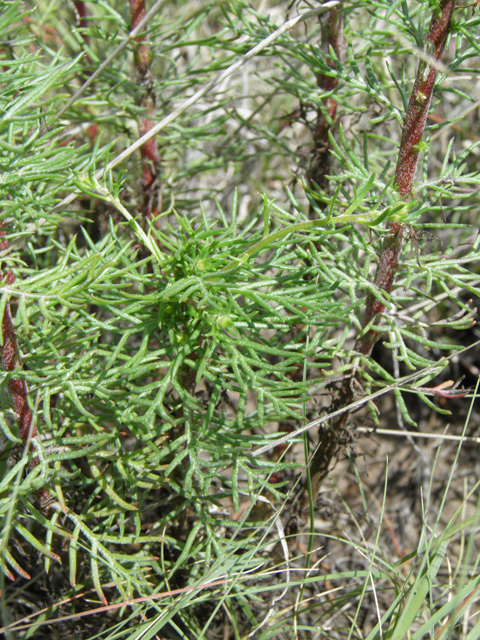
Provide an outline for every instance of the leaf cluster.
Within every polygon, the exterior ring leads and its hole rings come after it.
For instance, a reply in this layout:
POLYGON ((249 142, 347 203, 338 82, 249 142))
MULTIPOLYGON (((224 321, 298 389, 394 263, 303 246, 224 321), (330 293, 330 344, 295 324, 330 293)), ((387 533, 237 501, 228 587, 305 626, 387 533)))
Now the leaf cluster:
MULTIPOLYGON (((271 542, 283 541, 274 513, 291 493, 299 459, 273 447, 279 431, 296 428, 318 414, 324 394, 333 403, 345 377, 358 370, 364 393, 396 383, 399 374, 379 358, 364 358, 354 351, 355 338, 374 328, 404 373, 427 367, 461 346, 455 336, 472 326, 472 311, 464 295, 480 297, 476 144, 459 133, 439 155, 438 128, 458 124, 475 97, 461 76, 478 53, 478 18, 458 10, 455 25, 456 44, 438 78, 432 111, 443 104, 454 106, 441 122, 430 120, 413 202, 401 202, 393 184, 400 135, 415 72, 417 49, 422 47, 430 15, 429 2, 345 2, 345 54, 341 60, 320 46, 320 24, 314 21, 280 36, 255 60, 248 91, 236 80, 216 88, 164 130, 158 140, 162 158, 157 218, 143 217, 140 153, 129 158, 129 167, 95 173, 138 137, 144 87, 136 81, 132 43, 59 118, 69 97, 130 32, 126 3, 91 2, 88 27, 77 25, 67 5, 41 1, 27 12, 23 3, 4 2, 1 15, 0 140, 2 279, 0 311, 11 308, 23 367, 2 374, 0 423, 5 451, 0 468, 0 513, 3 520, 0 567, 7 578, 27 574, 17 549, 33 548, 47 570, 62 561, 72 589, 92 587, 105 603, 113 585, 118 600, 225 580, 195 602, 215 602, 212 619, 224 605, 240 638, 240 620, 259 628, 259 637, 274 637, 291 624, 291 612, 276 610, 269 625, 261 628, 261 594, 297 584, 270 576, 271 542), (330 96, 337 101, 340 125, 331 124, 332 173, 329 192, 305 180, 313 129, 330 96), (409 229, 393 291, 386 296, 372 282, 387 223, 394 221, 409 229), (12 379, 25 380, 38 434, 27 450, 19 435, 7 388, 12 379), (361 323, 368 293, 386 306, 367 327, 361 323), (317 78, 324 73, 339 80, 329 95, 320 90, 317 78), (56 506, 42 512, 36 496, 46 488, 56 506), (272 455, 253 457, 256 448, 271 442, 272 455), (11 268, 17 280, 8 285, 4 276, 11 268), (258 585, 245 578, 255 568, 258 585)), ((277 28, 273 20, 243 2, 184 7, 168 2, 147 27, 152 54, 151 89, 156 98, 152 118, 158 120, 277 28)), ((370 578, 391 578, 395 600, 383 619, 406 629, 419 614, 418 597, 396 618, 406 593, 398 590, 398 568, 388 565, 342 577, 361 580, 347 595, 362 601, 370 578)), ((156 621, 145 637, 180 619, 199 638, 210 622, 192 610, 190 592, 155 606, 156 621)), ((442 541, 419 550, 420 567, 412 593, 422 594, 437 575, 443 552, 442 541)), ((400 386, 395 397, 405 421, 415 423, 404 397, 413 392, 431 408, 440 409, 424 392, 400 386)), ((119 638, 147 605, 141 604, 114 629, 119 638)), ((454 608, 436 599, 439 617, 454 608)), ((314 573, 303 585, 328 579, 314 573)), ((426 373, 419 387, 434 377, 426 373)), ((342 607, 342 595, 331 606, 342 607)))

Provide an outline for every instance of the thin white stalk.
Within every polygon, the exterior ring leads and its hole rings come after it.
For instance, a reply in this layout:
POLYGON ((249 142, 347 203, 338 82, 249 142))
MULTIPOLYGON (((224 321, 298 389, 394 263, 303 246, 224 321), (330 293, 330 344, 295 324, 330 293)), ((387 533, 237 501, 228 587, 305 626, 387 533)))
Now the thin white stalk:
POLYGON ((473 437, 435 433, 416 432, 385 429, 377 429, 373 427, 355 427, 356 432, 400 437, 404 438, 408 436, 412 438, 435 439, 445 441, 452 441, 457 442, 462 441, 480 444, 480 437, 473 437))

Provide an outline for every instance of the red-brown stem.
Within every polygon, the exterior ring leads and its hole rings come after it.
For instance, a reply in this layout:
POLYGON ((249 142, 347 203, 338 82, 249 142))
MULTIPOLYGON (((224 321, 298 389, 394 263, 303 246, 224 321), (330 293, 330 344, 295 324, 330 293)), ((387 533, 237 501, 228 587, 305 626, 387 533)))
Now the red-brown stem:
MULTIPOLYGON (((135 63, 138 78, 145 91, 140 105, 147 111, 147 115, 141 115, 139 122, 139 131, 141 136, 148 132, 155 124, 153 117, 155 113, 155 98, 152 86, 150 72, 150 63, 151 59, 149 43, 147 34, 141 34, 136 38, 135 63)), ((154 137, 141 146, 143 176, 144 212, 148 216, 157 214, 158 212, 154 204, 155 188, 158 181, 160 157, 156 138, 154 137)), ((146 15, 144 0, 130 0, 131 26, 133 30, 146 15)))
MULTIPOLYGON (((86 4, 83 0, 75 0, 74 4, 77 15, 77 27, 79 27, 83 30, 87 28, 88 24, 88 19, 87 21, 88 14, 88 10, 86 4)), ((82 30, 82 37, 86 45, 90 44, 89 43, 89 38, 87 34, 82 30)), ((87 53, 85 59, 87 63, 91 63, 91 59, 87 53)))
MULTIPOLYGON (((404 228, 402 224, 397 223, 389 225, 389 232, 383 241, 374 283, 376 288, 388 294, 391 292, 395 277, 398 269, 399 257, 401 252, 403 240, 404 228)), ((370 292, 367 297, 366 307, 363 320, 363 327, 367 326, 377 314, 384 312, 385 305, 370 292)), ((366 356, 370 356, 376 341, 379 336, 378 331, 373 329, 369 329, 366 334, 357 340, 355 346, 355 350, 366 356)))
MULTIPOLYGON (((158 165, 160 161, 160 157, 158 152, 157 141, 155 137, 153 137, 142 145, 141 149, 143 169, 143 180, 146 191, 151 187, 156 179, 158 172, 158 165)), ((141 116, 139 126, 140 136, 142 136, 156 125, 153 119, 146 116, 141 116)), ((148 115, 154 116, 154 104, 148 105, 148 115)), ((142 106, 147 106, 150 101, 147 95, 142 101, 142 106)), ((148 206, 150 210, 151 205, 148 206)))
MULTIPOLYGON (((148 36, 145 34, 140 34, 134 41, 139 45, 135 52, 135 63, 137 68, 137 72, 140 72, 142 76, 145 76, 148 72, 150 64, 150 49, 148 41, 148 36)), ((146 12, 144 0, 131 0, 130 4, 131 22, 131 26, 132 30, 136 28, 146 15, 146 12)))
MULTIPOLYGON (((447 41, 451 20, 455 6, 455 0, 443 0, 434 12, 424 49, 424 58, 420 61, 414 86, 410 99, 404 123, 396 168, 394 184, 400 195, 406 200, 412 198, 412 192, 421 146, 422 137, 433 95, 434 86, 438 68, 435 63, 440 61, 447 41)), ((390 231, 383 243, 375 279, 375 287, 385 293, 390 294, 398 268, 398 263, 402 245, 404 227, 398 223, 392 223, 390 227, 390 231)), ((368 296, 363 322, 365 328, 378 314, 384 312, 385 306, 371 292, 368 296)), ((378 332, 372 329, 356 342, 355 349, 364 355, 369 356, 378 337, 378 332)))
MULTIPOLYGON (((329 132, 332 127, 331 123, 335 120, 337 103, 334 97, 330 96, 322 99, 324 110, 318 110, 316 126, 314 134, 314 146, 312 154, 312 160, 308 172, 308 181, 317 183, 324 191, 328 192, 329 185, 327 176, 330 172, 331 160, 329 132), (329 117, 325 116, 325 110, 329 117)), ((321 45, 325 55, 325 61, 330 68, 335 69, 335 64, 330 55, 330 46, 333 50, 338 59, 342 60, 344 47, 343 38, 343 14, 341 10, 342 6, 338 5, 327 13, 322 20, 322 36, 321 45)), ((338 79, 324 74, 317 74, 317 84, 320 89, 326 92, 330 92, 338 86, 338 79)))
MULTIPOLYGON (((81 35, 86 45, 89 46, 89 37, 83 30, 87 28, 89 22, 87 18, 89 14, 86 4, 83 0, 75 0, 74 5, 76 13, 76 21, 77 27, 81 27, 82 31, 81 35)), ((98 135, 98 125, 95 123, 88 127, 87 134, 91 141, 96 139, 98 135)), ((93 62, 87 52, 84 59, 87 64, 91 64, 93 62)), ((70 144, 71 140, 67 139, 60 143, 66 145, 70 144)), ((91 73, 86 69, 85 75, 91 75, 91 73)))
MULTIPOLYGON (((25 446, 34 438, 38 436, 38 432, 35 422, 32 423, 33 415, 28 402, 28 387, 26 381, 20 378, 12 377, 8 382, 7 386, 12 402, 14 412, 16 417, 20 435, 25 446)), ((4 312, 2 322, 2 334, 3 344, 1 350, 1 360, 4 371, 13 372, 22 368, 10 307, 7 302, 4 312)), ((51 497, 46 488, 38 491, 38 497, 41 507, 47 507, 51 502, 51 497)), ((15 277, 11 269, 4 278, 0 273, 0 279, 8 285, 14 284, 15 277)), ((29 463, 30 471, 39 464, 39 460, 36 456, 29 463)), ((8 243, 4 240, 0 240, 0 249, 5 249, 8 243)), ((6 234, 0 229, 0 238, 6 234)))
MULTIPOLYGON (((83 29, 87 27, 88 21, 87 22, 88 10, 86 4, 83 0, 76 0, 74 3, 78 16, 77 17, 77 25, 83 29)), ((88 43, 88 36, 83 35, 84 40, 88 43)))
MULTIPOLYGON (((18 423, 19 431, 23 441, 26 443, 30 433, 30 438, 36 437, 38 434, 36 427, 32 422, 32 412, 28 404, 28 387, 24 380, 17 378, 11 378, 8 382, 8 390, 12 399, 13 407, 18 423)), ((18 352, 18 348, 10 309, 8 303, 3 316, 2 325, 3 344, 1 354, 2 366, 6 371, 13 372, 17 369, 21 368, 21 364, 18 352)), ((15 279, 10 270, 5 279, 6 284, 12 284, 15 279)))
MULTIPOLYGON (((322 98, 323 109, 318 109, 315 130, 313 136, 313 146, 310 164, 306 176, 309 183, 313 189, 317 184, 324 192, 329 193, 329 183, 328 176, 331 172, 332 157, 329 133, 336 116, 337 102, 332 96, 322 98)), ((320 17, 322 35, 321 36, 321 45, 325 62, 333 71, 337 68, 330 54, 330 48, 332 48, 338 60, 342 60, 344 47, 343 32, 343 21, 342 4, 328 11, 325 15, 320 17)), ((338 85, 338 78, 323 74, 317 74, 317 86, 325 93, 334 90, 338 85)), ((317 217, 312 205, 309 212, 312 218, 317 217)), ((293 378, 303 370, 300 362, 293 378)), ((298 328, 299 332, 304 327, 299 324, 298 328)), ((320 203, 320 207, 325 207, 326 205, 320 203)), ((290 529, 290 533, 294 532, 290 529)))
MULTIPOLYGON (((420 151, 420 144, 432 98, 437 69, 435 62, 440 61, 447 41, 451 20, 455 6, 455 0, 442 0, 433 15, 424 50, 425 59, 420 62, 413 90, 407 110, 402 133, 394 183, 401 197, 406 200, 412 198, 412 192, 420 151)), ((350 412, 346 411, 333 422, 330 428, 326 427, 319 430, 320 443, 310 463, 311 492, 315 500, 323 481, 330 469, 333 458, 351 442, 351 435, 346 428, 350 412)), ((403 238, 403 226, 399 223, 392 223, 383 242, 374 283, 377 290, 390 295, 397 271, 403 238)), ((354 398, 354 386, 358 383, 355 375, 345 381, 334 404, 334 410, 350 405, 354 398)), ((374 321, 376 316, 384 311, 385 305, 373 295, 369 293, 363 320, 363 327, 374 321)), ((364 336, 357 340, 355 350, 365 356, 370 356, 379 332, 370 328, 364 336)), ((309 493, 305 487, 294 510, 289 527, 294 532, 297 519, 309 505, 309 493)))
POLYGON ((445 48, 449 32, 451 20, 455 6, 455 0, 442 0, 433 16, 426 42, 424 49, 424 57, 420 62, 414 86, 405 118, 396 170, 395 184, 401 196, 406 197, 411 197, 420 151, 419 145, 421 141, 433 95, 434 86, 438 69, 435 63, 440 62, 445 48))

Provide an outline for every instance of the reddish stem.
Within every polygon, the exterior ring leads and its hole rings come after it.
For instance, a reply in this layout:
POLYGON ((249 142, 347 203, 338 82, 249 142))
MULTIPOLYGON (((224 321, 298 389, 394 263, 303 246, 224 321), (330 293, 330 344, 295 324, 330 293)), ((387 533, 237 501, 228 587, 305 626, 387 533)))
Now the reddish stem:
MULTIPOLYGON (((87 19, 88 15, 88 10, 86 4, 83 0, 76 0, 74 3, 77 14, 77 26, 82 28, 86 28, 88 23, 87 19)), ((88 43, 88 36, 83 35, 84 39, 88 43)))
MULTIPOLYGON (((24 380, 16 378, 11 378, 8 382, 8 388, 12 401, 15 414, 17 418, 19 430, 22 438, 26 444, 28 437, 33 438, 37 436, 38 432, 35 424, 31 425, 32 421, 32 412, 28 404, 28 387, 24 380)), ((2 366, 7 371, 12 372, 21 367, 16 338, 10 309, 7 303, 3 317, 2 323, 3 345, 1 354, 2 366)), ((12 284, 15 278, 10 270, 5 279, 6 284, 12 284)))
MULTIPOLYGON (((451 20, 455 6, 455 0, 442 0, 433 15, 424 50, 425 59, 420 62, 414 86, 404 122, 394 183, 400 195, 406 200, 412 198, 412 192, 420 151, 420 144, 432 98, 437 69, 435 62, 440 60, 447 41, 451 20)), ((352 437, 346 427, 350 412, 346 411, 335 420, 330 428, 319 428, 320 443, 310 462, 311 491, 315 499, 323 481, 330 469, 332 460, 351 442, 352 437)), ((383 242, 375 279, 375 287, 386 295, 390 294, 397 272, 404 231, 400 223, 392 223, 383 242)), ((335 410, 351 404, 354 398, 354 388, 356 376, 345 380, 334 404, 335 410)), ((376 315, 384 311, 385 305, 373 295, 368 294, 363 323, 363 328, 374 320, 376 315)), ((364 336, 358 339, 355 346, 355 350, 368 357, 371 353, 379 332, 370 328, 364 336)), ((298 518, 309 505, 309 494, 305 487, 289 524, 290 529, 294 531, 298 518)))
MULTIPOLYGON (((140 71, 144 77, 148 72, 150 64, 150 49, 148 41, 148 36, 145 34, 141 34, 135 38, 135 42, 139 45, 135 52, 135 60, 137 71, 140 71)), ((144 0, 131 0, 130 4, 131 22, 131 26, 132 30, 136 28, 146 15, 144 0)))
MULTIPOLYGON (((390 231, 385 238, 383 242, 374 282, 377 289, 390 294, 398 268, 399 258, 401 252, 404 232, 404 226, 398 223, 390 224, 390 231)), ((367 326, 374 318, 378 313, 383 313, 385 305, 370 292, 367 297, 366 307, 363 320, 363 327, 367 326)), ((358 339, 355 346, 355 350, 367 356, 371 354, 374 345, 379 335, 378 331, 370 328, 365 335, 358 339)))
MULTIPOLYGON (((143 180, 145 188, 147 189, 152 186, 157 177, 158 169, 158 165, 160 161, 160 157, 158 152, 157 141, 155 137, 153 137, 141 146, 141 151, 143 162, 143 180)), ((139 126, 140 135, 142 136, 153 128, 155 121, 149 117, 141 116, 139 126)), ((148 109, 149 115, 154 115, 154 106, 152 104, 148 109)), ((147 106, 147 95, 142 101, 142 106, 147 106)))
MULTIPOLYGON (((134 57, 137 74, 140 83, 146 89, 140 105, 146 109, 148 115, 141 115, 139 122, 139 131, 141 136, 148 132, 155 124, 153 117, 155 113, 155 98, 152 86, 150 71, 151 54, 147 35, 143 32, 135 40, 137 44, 134 57)), ((154 137, 142 145, 141 149, 143 176, 144 210, 145 215, 156 215, 158 211, 154 204, 155 188, 158 181, 160 157, 156 138, 154 137)), ((146 13, 144 0, 130 0, 131 25, 132 29, 136 28, 140 22, 145 17, 146 13)))
POLYGON ((420 145, 432 99, 435 81, 438 70, 436 63, 440 61, 444 51, 449 32, 451 20, 455 6, 455 0, 442 0, 433 16, 424 49, 424 56, 420 62, 414 86, 408 106, 403 129, 396 169, 395 184, 400 194, 404 197, 411 198, 412 190, 420 152, 420 145))
MULTIPOLYGON (((86 4, 83 0, 75 0, 74 5, 76 13, 77 23, 77 27, 81 27, 82 31, 81 35, 86 45, 90 44, 89 43, 89 37, 83 30, 87 28, 88 24, 88 10, 86 4)), ((91 63, 90 57, 87 53, 85 59, 87 63, 91 63)))
MULTIPOLYGON (((438 68, 435 63, 440 61, 447 41, 451 20, 455 6, 455 0, 443 0, 433 15, 424 50, 424 58, 420 61, 413 90, 410 99, 404 123, 396 169, 394 185, 405 200, 411 199, 414 180, 421 148, 421 141, 433 95, 434 86, 438 68)), ((402 246, 404 227, 398 223, 392 223, 388 234, 383 243, 375 279, 375 287, 390 295, 398 267, 399 258, 402 246)), ((385 307, 371 292, 368 296, 363 322, 364 327, 370 323, 376 315, 384 311, 385 307)), ((370 329, 356 344, 355 349, 366 356, 370 355, 378 335, 377 331, 370 329)))
MULTIPOLYGON (((331 164, 331 145, 329 137, 329 132, 332 127, 331 123, 335 120, 337 103, 333 96, 321 99, 325 110, 318 110, 316 127, 314 135, 314 146, 311 163, 308 173, 308 181, 317 183, 327 193, 329 185, 327 176, 330 172, 331 164), (326 110, 329 117, 325 115, 326 110)), ((322 49, 325 54, 325 61, 330 68, 335 69, 335 64, 330 55, 330 47, 332 47, 338 59, 342 60, 344 47, 343 36, 343 15, 340 4, 328 12, 322 20, 322 49)), ((326 92, 330 92, 338 86, 338 79, 324 74, 317 74, 317 84, 320 89, 326 92)))
MULTIPOLYGON (((33 415, 28 402, 28 387, 26 381, 20 378, 11 377, 8 382, 7 387, 10 395, 20 434, 25 446, 27 446, 30 440, 38 436, 38 432, 35 422, 32 423, 33 415)), ((3 368, 10 373, 22 368, 10 307, 7 302, 4 312, 2 322, 2 334, 3 344, 1 348, 1 360, 3 368)), ((39 489, 38 496, 40 507, 45 508, 53 501, 47 489, 39 489)), ((4 278, 0 273, 0 280, 4 281, 7 286, 14 283, 15 277, 11 269, 4 278)), ((35 456, 28 465, 30 470, 34 469, 39 463, 39 459, 35 456)), ((0 240, 0 249, 5 249, 8 243, 6 240, 0 240)), ((0 230, 0 237, 5 236, 5 231, 0 230)))

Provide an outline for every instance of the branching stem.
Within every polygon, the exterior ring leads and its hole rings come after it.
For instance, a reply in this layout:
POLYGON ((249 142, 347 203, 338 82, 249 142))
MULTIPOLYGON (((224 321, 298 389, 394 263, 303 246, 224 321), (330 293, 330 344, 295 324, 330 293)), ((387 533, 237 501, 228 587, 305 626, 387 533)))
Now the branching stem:
MULTIPOLYGON (((413 186, 419 157, 422 147, 421 143, 425 125, 432 99, 438 68, 447 40, 455 4, 455 0, 442 0, 434 11, 424 49, 426 55, 421 57, 414 86, 405 117, 396 169, 394 185, 405 202, 412 198, 413 186)), ((324 479, 331 468, 332 461, 351 441, 351 435, 345 427, 349 417, 349 411, 345 411, 332 424, 331 428, 321 427, 319 435, 320 442, 310 462, 311 492, 315 500, 324 479)), ((400 221, 389 222, 389 232, 383 241, 375 278, 375 288, 382 293, 382 298, 391 293, 398 267, 403 240, 404 226, 400 221)), ((378 330, 367 328, 385 308, 384 303, 371 292, 367 298, 366 308, 362 326, 368 330, 356 340, 355 350, 365 356, 370 356, 374 345, 379 336, 378 330)), ((354 385, 355 376, 346 379, 335 404, 335 409, 351 405, 355 398, 354 385)), ((294 516, 301 515, 309 505, 309 492, 307 486, 300 497, 294 516)))

